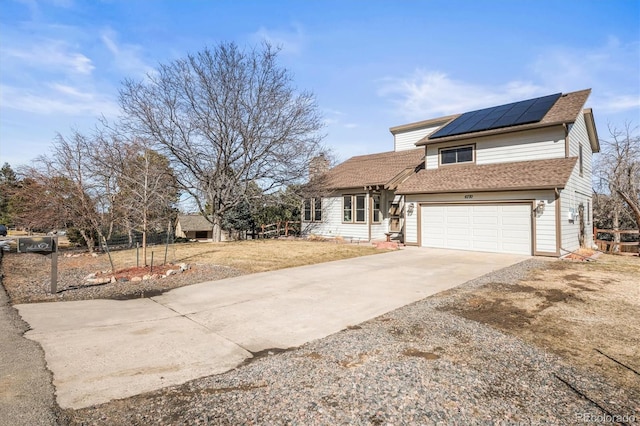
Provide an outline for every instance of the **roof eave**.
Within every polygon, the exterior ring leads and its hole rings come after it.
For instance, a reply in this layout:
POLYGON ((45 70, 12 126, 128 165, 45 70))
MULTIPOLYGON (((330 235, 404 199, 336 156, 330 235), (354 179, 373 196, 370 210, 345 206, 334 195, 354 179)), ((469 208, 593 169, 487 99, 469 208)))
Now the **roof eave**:
POLYGON ((444 125, 456 118, 461 114, 454 114, 452 115, 446 116, 430 119, 412 123, 392 127, 388 130, 394 135, 398 133, 415 130, 427 127, 433 127, 439 125, 444 125))
POLYGON ((592 109, 587 107, 583 112, 585 120, 588 136, 590 142, 591 148, 593 153, 600 153, 600 148, 598 136, 592 109))
POLYGON ((493 192, 516 191, 543 190, 564 189, 566 183, 561 184, 536 186, 520 187, 502 187, 486 189, 488 188, 481 189, 475 188, 460 189, 427 191, 421 190, 408 191, 398 190, 397 193, 401 195, 430 194, 457 193, 482 192, 493 192))

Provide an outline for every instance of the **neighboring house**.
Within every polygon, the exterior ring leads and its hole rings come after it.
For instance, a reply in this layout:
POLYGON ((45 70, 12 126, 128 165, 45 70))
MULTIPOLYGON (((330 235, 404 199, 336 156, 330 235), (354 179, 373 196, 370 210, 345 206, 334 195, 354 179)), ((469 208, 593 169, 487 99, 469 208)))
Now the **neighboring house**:
POLYGON ((590 89, 566 94, 558 94, 391 128, 394 139, 394 152, 354 157, 328 171, 323 177, 331 195, 307 204, 303 216, 307 232, 327 236, 357 237, 372 240, 385 238, 385 233, 393 233, 407 245, 496 252, 556 256, 593 244, 591 171, 593 154, 600 151, 592 111, 584 108, 590 89))
POLYGON ((191 214, 187 215, 178 215, 175 234, 179 238, 184 238, 203 241, 212 240, 213 236, 213 226, 202 214, 191 214))

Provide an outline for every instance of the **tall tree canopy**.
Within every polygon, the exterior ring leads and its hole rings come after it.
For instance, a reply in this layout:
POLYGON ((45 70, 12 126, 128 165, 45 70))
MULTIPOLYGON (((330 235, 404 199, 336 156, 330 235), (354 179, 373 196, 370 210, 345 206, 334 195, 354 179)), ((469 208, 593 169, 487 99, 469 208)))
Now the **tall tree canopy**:
POLYGON ((243 50, 233 43, 224 43, 161 66, 143 82, 126 80, 120 92, 120 100, 128 130, 142 138, 156 143, 158 150, 169 158, 176 172, 175 176, 182 191, 190 195, 202 214, 213 222, 215 240, 220 240, 222 223, 225 213, 249 199, 252 193, 251 186, 256 184, 266 192, 274 191, 300 181, 306 177, 309 161, 322 151, 320 134, 323 124, 314 95, 308 92, 297 92, 293 86, 291 74, 277 63, 277 50, 266 44, 258 48, 243 50))
POLYGON ((596 202, 594 206, 594 216, 605 221, 610 220, 612 228, 617 229, 625 219, 635 222, 635 228, 640 227, 640 137, 637 133, 639 128, 632 127, 630 123, 626 123, 622 129, 611 126, 609 128, 610 138, 600 141, 601 147, 601 152, 596 164, 594 176, 595 180, 596 202))

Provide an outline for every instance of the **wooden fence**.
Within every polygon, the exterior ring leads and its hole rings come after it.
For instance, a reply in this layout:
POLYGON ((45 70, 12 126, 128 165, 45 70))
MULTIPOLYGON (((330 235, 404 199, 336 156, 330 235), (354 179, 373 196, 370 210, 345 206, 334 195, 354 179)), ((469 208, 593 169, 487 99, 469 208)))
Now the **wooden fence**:
POLYGON ((634 253, 638 252, 638 248, 633 246, 639 246, 640 241, 624 241, 616 242, 612 240, 616 239, 608 240, 598 239, 598 235, 599 233, 615 235, 621 235, 623 234, 628 235, 639 234, 640 230, 622 230, 602 229, 594 228, 594 235, 596 244, 601 251, 612 253, 615 252, 625 252, 634 253))
POLYGON ((261 230, 258 235, 259 238, 277 238, 281 236, 298 235, 300 234, 300 221, 288 221, 282 222, 280 221, 275 223, 269 224, 261 224, 261 230))

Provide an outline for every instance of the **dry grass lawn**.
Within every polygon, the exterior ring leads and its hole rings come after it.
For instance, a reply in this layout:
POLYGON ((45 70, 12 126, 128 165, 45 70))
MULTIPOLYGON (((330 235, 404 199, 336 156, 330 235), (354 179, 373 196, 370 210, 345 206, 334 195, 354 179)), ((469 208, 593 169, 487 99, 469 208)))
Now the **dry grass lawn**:
POLYGON ((536 270, 527 279, 517 283, 493 283, 479 288, 471 293, 463 305, 448 307, 460 315, 492 326, 519 337, 537 346, 562 356, 572 363, 597 372, 622 387, 640 395, 640 379, 637 374, 610 359, 614 359, 640 373, 640 261, 639 257, 603 255, 593 262, 550 261, 545 269, 536 270))
MULTIPOLYGON (((200 242, 176 244, 168 248, 167 260, 174 263, 213 264, 232 267, 247 273, 254 273, 319 263, 379 253, 382 251, 368 245, 339 244, 323 241, 285 240, 249 240, 247 241, 226 242, 218 243, 200 242)), ((119 251, 111 253, 116 269, 120 269, 136 265, 136 250, 119 251)), ((152 250, 154 253, 154 263, 158 264, 163 261, 165 250, 164 246, 155 246, 148 249, 147 257, 149 263, 152 250)))

